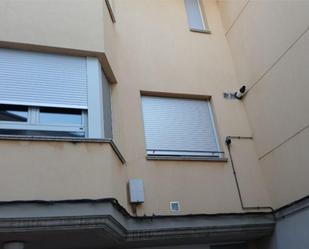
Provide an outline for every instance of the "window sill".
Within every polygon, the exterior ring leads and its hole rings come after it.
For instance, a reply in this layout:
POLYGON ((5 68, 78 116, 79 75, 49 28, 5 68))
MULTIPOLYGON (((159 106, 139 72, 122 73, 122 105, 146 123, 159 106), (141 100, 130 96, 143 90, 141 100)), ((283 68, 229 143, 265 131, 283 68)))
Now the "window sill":
POLYGON ((66 137, 62 137, 42 136, 37 136, 17 135, 0 135, 0 140, 8 140, 35 141, 42 141, 69 142, 74 142, 79 143, 77 142, 86 143, 108 143, 112 140, 110 139, 100 139, 86 138, 66 137))
POLYGON ((190 31, 194 32, 207 34, 211 34, 211 31, 206 29, 207 30, 203 30, 190 28, 190 31))
POLYGON ((30 136, 10 135, 0 135, 0 140, 24 141, 41 141, 58 142, 62 142, 83 143, 106 143, 110 144, 113 150, 123 165, 124 164, 127 163, 116 145, 112 139, 105 138, 101 139, 85 138, 62 137, 39 136, 30 136))
POLYGON ((227 158, 223 157, 215 157, 197 156, 167 156, 169 155, 163 156, 151 155, 147 155, 146 158, 147 160, 151 160, 168 161, 199 161, 218 162, 227 162, 228 160, 227 158))

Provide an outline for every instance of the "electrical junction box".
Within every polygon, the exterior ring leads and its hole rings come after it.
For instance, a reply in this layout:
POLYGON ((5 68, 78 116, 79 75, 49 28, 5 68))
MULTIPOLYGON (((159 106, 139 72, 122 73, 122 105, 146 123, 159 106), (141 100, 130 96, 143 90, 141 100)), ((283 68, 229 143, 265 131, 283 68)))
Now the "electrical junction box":
POLYGON ((141 179, 130 179, 128 183, 129 196, 130 202, 131 203, 137 204, 144 203, 144 187, 143 180, 141 179))

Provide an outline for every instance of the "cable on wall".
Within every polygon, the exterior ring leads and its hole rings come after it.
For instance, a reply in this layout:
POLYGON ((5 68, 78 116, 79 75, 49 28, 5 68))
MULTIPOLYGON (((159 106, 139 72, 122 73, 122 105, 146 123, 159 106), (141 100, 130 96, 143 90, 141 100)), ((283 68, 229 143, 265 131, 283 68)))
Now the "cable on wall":
POLYGON ((270 210, 274 217, 274 219, 276 219, 274 214, 275 210, 272 207, 268 206, 245 206, 243 200, 243 198, 241 194, 239 183, 232 155, 231 150, 232 139, 253 139, 253 137, 234 136, 227 136, 225 142, 227 146, 228 151, 231 162, 233 173, 236 185, 239 198, 241 206, 242 209, 245 210, 249 211, 250 210, 270 210))

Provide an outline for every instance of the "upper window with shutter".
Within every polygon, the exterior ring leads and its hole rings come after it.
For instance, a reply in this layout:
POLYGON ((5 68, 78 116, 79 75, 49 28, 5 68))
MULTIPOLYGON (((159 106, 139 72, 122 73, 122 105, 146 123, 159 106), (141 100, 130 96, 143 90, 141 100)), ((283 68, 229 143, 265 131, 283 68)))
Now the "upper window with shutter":
POLYGON ((209 29, 207 25, 205 17, 203 16, 203 12, 201 8, 200 1, 198 0, 184 0, 185 8, 186 10, 189 27, 191 31, 195 31, 199 32, 210 33, 209 29))
POLYGON ((220 157, 220 153, 213 118, 209 101, 205 100, 190 99, 166 97, 142 96, 142 105, 144 124, 147 155, 166 156, 195 156, 220 157))
POLYGON ((59 136, 101 138, 105 136, 104 131, 103 114, 104 110, 103 103, 103 96, 108 96, 109 92, 109 87, 104 89, 107 93, 103 94, 104 84, 108 84, 101 70, 100 64, 97 58, 53 54, 7 49, 0 49, 0 134, 13 135, 26 135, 59 136))
POLYGON ((88 90, 87 85, 87 71, 86 58, 62 55, 38 53, 5 49, 0 49, 0 100, 2 104, 9 104, 58 107, 64 107, 82 109, 87 109, 88 104, 87 101, 88 90))

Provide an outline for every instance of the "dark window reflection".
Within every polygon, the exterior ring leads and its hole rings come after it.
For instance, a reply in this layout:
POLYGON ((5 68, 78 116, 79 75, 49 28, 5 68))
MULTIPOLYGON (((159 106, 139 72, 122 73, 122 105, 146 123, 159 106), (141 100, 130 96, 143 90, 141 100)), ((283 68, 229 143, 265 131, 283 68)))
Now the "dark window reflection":
POLYGON ((78 125, 82 124, 82 119, 81 110, 75 109, 57 108, 41 107, 40 110, 39 119, 41 124, 74 124, 78 125))
POLYGON ((210 249, 248 249, 248 248, 247 244, 233 244, 231 245, 215 245, 210 247, 210 249))
POLYGON ((24 130, 4 129, 0 129, 0 134, 5 135, 12 135, 31 136, 39 136, 62 137, 73 137, 80 138, 85 137, 85 132, 71 132, 53 131, 47 131, 29 130, 24 130))
POLYGON ((27 122, 28 118, 28 107, 11 105, 0 105, 0 121, 22 122, 27 122))

